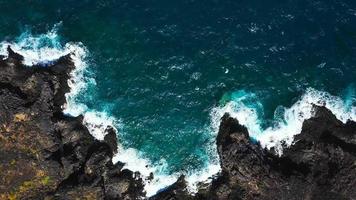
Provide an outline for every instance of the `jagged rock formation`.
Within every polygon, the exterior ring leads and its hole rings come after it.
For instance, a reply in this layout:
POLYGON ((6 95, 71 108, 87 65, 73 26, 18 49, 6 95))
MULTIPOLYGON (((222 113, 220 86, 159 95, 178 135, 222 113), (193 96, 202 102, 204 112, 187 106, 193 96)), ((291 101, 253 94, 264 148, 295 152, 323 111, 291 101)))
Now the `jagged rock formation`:
POLYGON ((113 153, 117 149, 116 134, 108 127, 108 134, 103 141, 95 140, 82 123, 82 117, 72 117, 63 115, 61 107, 65 102, 65 93, 70 91, 67 83, 69 73, 74 67, 69 55, 61 58, 56 62, 47 67, 37 66, 26 67, 21 64, 22 56, 15 53, 9 48, 9 56, 0 60, 0 166, 0 199, 136 199, 144 195, 142 181, 134 178, 134 174, 127 170, 121 170, 122 166, 120 163, 115 165, 111 161, 113 153))
MULTIPOLYGON (((201 191, 195 196, 190 196, 191 199, 257 199, 268 200, 272 199, 285 200, 331 200, 356 199, 356 122, 348 121, 345 125, 340 121, 325 107, 314 106, 315 116, 304 122, 301 133, 295 137, 293 145, 285 149, 283 155, 279 157, 250 140, 247 129, 239 124, 237 120, 226 114, 222 119, 217 140, 218 149, 222 170, 221 174, 214 180, 210 186, 201 191)), ((167 195, 160 199, 171 199, 173 192, 177 196, 188 195, 184 190, 175 188, 168 188, 167 195)))
MULTIPOLYGON (((21 64, 22 56, 15 53, 9 47, 9 56, 0 60, 0 199, 139 199, 144 197, 142 180, 130 170, 122 170, 122 163, 114 164, 110 161, 117 148, 116 132, 109 126, 104 141, 96 141, 82 123, 82 117, 72 117, 63 115, 61 107, 65 102, 64 94, 69 91, 68 83, 69 73, 74 67, 69 55, 64 57, 46 67, 37 66, 27 67, 21 64)), ((213 180, 211 184, 202 184, 197 195, 188 194, 183 176, 173 185, 161 191, 150 199, 239 199, 243 200, 258 199, 307 200, 356 199, 356 123, 350 121, 345 124, 341 123, 327 108, 314 106, 315 116, 305 121, 301 133, 295 137, 293 145, 285 149, 281 158, 270 151, 262 148, 259 144, 250 140, 247 129, 235 119, 226 114, 222 119, 217 139, 217 144, 222 170, 213 180)))

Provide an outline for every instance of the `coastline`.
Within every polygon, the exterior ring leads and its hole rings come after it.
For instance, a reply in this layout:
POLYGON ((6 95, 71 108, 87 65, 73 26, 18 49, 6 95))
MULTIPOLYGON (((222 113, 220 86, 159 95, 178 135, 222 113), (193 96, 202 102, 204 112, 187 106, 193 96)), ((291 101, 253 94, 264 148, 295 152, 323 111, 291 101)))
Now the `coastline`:
MULTIPOLYGON (((104 111, 100 111, 89 109, 86 105, 79 102, 77 98, 79 98, 86 93, 89 87, 95 86, 95 80, 88 74, 92 74, 87 70, 89 53, 84 45, 80 42, 76 43, 69 42, 64 45, 60 42, 60 37, 57 33, 59 24, 56 24, 51 30, 44 34, 34 35, 28 32, 23 33, 13 42, 5 41, 1 42, 0 54, 4 56, 4 59, 8 57, 8 45, 17 53, 23 55, 22 63, 29 68, 35 66, 46 67, 50 67, 56 63, 61 57, 66 57, 72 61, 72 69, 66 73, 67 77, 66 90, 64 93, 65 99, 62 104, 61 108, 64 115, 75 117, 82 116, 82 123, 88 130, 91 135, 98 140, 104 140, 107 127, 111 127, 119 136, 121 133, 121 121, 104 111), (49 39, 51 45, 46 44, 49 39)), ((133 172, 139 172, 140 177, 143 181, 144 191, 147 197, 153 196, 159 191, 173 184, 182 175, 178 172, 173 174, 167 175, 165 171, 167 164, 163 158, 161 166, 154 165, 138 151, 132 148, 124 148, 119 141, 112 160, 114 164, 118 163, 123 163, 122 169, 127 169, 133 172)), ((192 193, 197 193, 197 183, 211 181, 210 177, 220 171, 220 166, 215 159, 213 165, 208 160, 206 169, 186 173, 186 178, 188 190, 192 193)))
POLYGON ((111 160, 117 147, 116 133, 108 127, 106 136, 103 141, 96 140, 84 125, 82 116, 74 117, 63 114, 62 107, 66 100, 65 95, 70 89, 67 81, 70 77, 70 73, 75 67, 69 55, 63 56, 49 66, 44 67, 39 65, 28 67, 22 64, 23 57, 8 48, 9 53, 8 57, 0 61, 1 72, 1 109, 2 115, 0 120, 2 125, 1 134, 1 156, 2 180, 1 199, 23 199, 66 198, 73 199, 79 197, 97 199, 107 199, 124 198, 135 199, 140 198, 144 195, 142 182, 138 175, 126 170, 121 170, 123 164, 119 163, 114 165, 111 160))
MULTIPOLYGON (((117 146, 115 130, 106 127, 107 134, 103 141, 96 140, 89 132, 88 128, 83 125, 83 116, 73 117, 63 114, 62 107, 66 100, 64 95, 69 92, 68 79, 75 66, 68 55, 60 58, 46 67, 38 65, 27 67, 22 64, 22 56, 9 49, 9 56, 0 60, 1 112, 5 114, 0 117, 1 126, 1 168, 3 172, 0 193, 4 199, 12 197, 20 198, 78 198, 76 197, 99 199, 137 199, 144 198, 143 183, 139 175, 128 170, 122 170, 122 163, 112 164, 112 159, 117 146)), ((222 170, 213 180, 211 184, 201 185, 195 196, 189 193, 183 176, 175 183, 151 198, 152 199, 298 199, 302 197, 306 199, 347 199, 356 197, 353 187, 356 183, 356 170, 353 166, 356 159, 356 123, 351 121, 341 122, 326 107, 314 106, 315 116, 304 121, 301 133, 296 135, 291 146, 285 147, 281 157, 274 155, 272 151, 262 148, 260 144, 252 142, 246 128, 235 119, 226 114, 222 119, 216 141, 222 170)))

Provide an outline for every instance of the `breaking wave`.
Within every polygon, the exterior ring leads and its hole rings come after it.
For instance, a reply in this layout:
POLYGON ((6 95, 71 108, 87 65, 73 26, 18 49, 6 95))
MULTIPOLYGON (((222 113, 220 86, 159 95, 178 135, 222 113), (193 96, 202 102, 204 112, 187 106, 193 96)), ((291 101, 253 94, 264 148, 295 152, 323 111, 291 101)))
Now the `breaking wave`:
MULTIPOLYGON (((312 116, 312 104, 320 105, 324 105, 332 111, 341 121, 345 122, 349 119, 356 120, 355 96, 352 89, 344 99, 327 93, 310 88, 289 108, 280 106, 276 109, 273 126, 263 127, 263 114, 264 108, 257 95, 247 92, 243 90, 232 93, 227 103, 212 109, 211 116, 211 126, 212 130, 207 131, 211 136, 210 156, 207 160, 204 170, 191 171, 184 174, 191 192, 195 192, 197 188, 197 183, 210 181, 212 176, 216 174, 220 171, 220 167, 215 142, 215 138, 220 124, 220 120, 224 113, 230 113, 231 116, 237 118, 239 122, 247 127, 252 137, 260 142, 262 146, 269 148, 276 147, 277 152, 282 153, 282 141, 291 146, 293 140, 293 136, 300 133, 303 121, 312 116)), ((24 56, 24 64, 28 66, 37 65, 47 66, 61 57, 69 54, 76 67, 71 73, 71 77, 68 83, 71 89, 70 93, 66 94, 66 103, 63 107, 63 113, 73 116, 84 115, 83 122, 94 137, 99 140, 103 140, 106 133, 106 127, 111 126, 121 132, 123 125, 120 120, 113 117, 107 112, 89 109, 86 105, 77 100, 79 97, 86 94, 88 86, 95 86, 95 81, 90 74, 88 67, 88 61, 89 53, 85 46, 79 42, 62 45, 61 39, 57 33, 60 23, 51 30, 45 34, 33 35, 28 31, 11 41, 5 41, 0 43, 0 55, 8 56, 7 49, 8 45, 16 52, 24 56)), ((145 183, 145 189, 147 196, 151 196, 155 194, 159 191, 172 184, 178 179, 181 173, 170 174, 166 173, 167 163, 163 158, 158 164, 154 165, 139 152, 135 149, 129 148, 125 148, 118 143, 118 152, 113 159, 113 163, 120 162, 125 163, 124 168, 140 172, 145 183), (153 174, 153 179, 149 178, 153 174)))
POLYGON ((276 151, 281 155, 283 148, 283 143, 289 146, 293 141, 293 137, 301 132, 303 122, 313 116, 313 112, 312 110, 313 104, 326 107, 341 121, 345 123, 348 120, 356 121, 356 101, 353 88, 349 88, 347 93, 344 98, 332 95, 326 92, 316 90, 312 88, 308 88, 298 101, 296 102, 289 108, 281 106, 277 107, 274 114, 273 126, 263 127, 264 119, 262 118, 264 109, 262 104, 258 99, 257 95, 242 90, 232 93, 229 101, 225 105, 214 108, 211 114, 213 127, 217 130, 219 126, 221 117, 226 113, 228 113, 239 121, 242 125, 246 126, 252 138, 253 138, 260 142, 263 147, 270 148, 275 147, 276 151))
MULTIPOLYGON (((91 78, 87 60, 89 56, 89 52, 83 44, 79 42, 74 43, 72 42, 62 45, 61 38, 57 33, 60 23, 53 27, 53 29, 44 34, 33 35, 30 31, 26 31, 12 41, 4 41, 0 43, 0 55, 8 56, 7 47, 10 46, 12 50, 24 57, 23 64, 27 66, 39 65, 45 67, 51 64, 61 57, 69 54, 76 68, 71 73, 71 77, 68 81, 70 92, 66 94, 66 103, 63 107, 63 112, 68 115, 73 116, 83 115, 83 123, 94 137, 99 140, 103 140, 108 126, 113 127, 116 131, 121 130, 123 125, 120 120, 113 117, 108 113, 104 111, 91 110, 84 104, 78 101, 79 96, 86 94, 88 86, 95 86, 95 80, 91 78)), ((139 171, 145 183, 146 196, 151 196, 174 183, 179 177, 181 173, 167 175, 165 171, 167 168, 167 164, 163 158, 158 165, 152 165, 149 160, 144 158, 137 149, 127 148, 127 149, 118 144, 118 153, 114 156, 113 161, 115 163, 120 161, 126 165, 123 167, 133 171, 139 171), (150 179, 152 173, 154 178, 150 179)), ((197 183, 209 181, 212 176, 220 171, 220 166, 216 155, 214 159, 207 162, 205 169, 191 172, 185 174, 188 185, 191 192, 195 192, 197 183)), ((211 154, 217 155, 215 148, 211 148, 211 154)), ((211 138, 215 138, 213 135, 211 138)))

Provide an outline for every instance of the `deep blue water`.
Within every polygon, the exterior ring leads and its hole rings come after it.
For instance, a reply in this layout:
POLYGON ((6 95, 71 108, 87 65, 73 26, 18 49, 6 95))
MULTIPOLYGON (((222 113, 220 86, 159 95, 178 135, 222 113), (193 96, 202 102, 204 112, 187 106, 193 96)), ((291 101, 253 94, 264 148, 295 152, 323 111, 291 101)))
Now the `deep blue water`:
POLYGON ((90 1, 72 1, 0 0, 0 39, 12 40, 28 29, 34 34, 44 33, 60 22, 58 33, 63 44, 69 41, 82 42, 89 51, 88 68, 96 82, 78 97, 77 101, 86 104, 90 110, 103 111, 121 120, 119 142, 127 148, 135 148, 153 163, 165 159, 168 165, 164 172, 168 174, 206 167, 207 161, 213 157, 206 148, 213 144, 210 113, 214 107, 225 105, 237 91, 251 93, 263 107, 262 126, 269 126, 273 123, 276 108, 280 105, 290 107, 310 87, 342 97, 352 107, 355 90, 353 86, 356 82, 356 2, 343 0, 318 1, 312 0, 261 1, 253 0, 207 0, 203 1, 191 0, 168 1, 158 0, 136 1, 90 1))

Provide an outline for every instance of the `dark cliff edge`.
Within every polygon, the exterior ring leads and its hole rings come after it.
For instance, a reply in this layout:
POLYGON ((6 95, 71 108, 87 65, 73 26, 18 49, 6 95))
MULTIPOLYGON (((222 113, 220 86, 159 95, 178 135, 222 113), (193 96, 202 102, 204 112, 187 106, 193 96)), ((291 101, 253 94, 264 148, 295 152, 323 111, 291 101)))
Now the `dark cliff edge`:
POLYGON ((246 199, 279 200, 333 200, 356 199, 356 122, 349 121, 345 124, 340 121, 325 107, 314 106, 314 117, 304 121, 301 133, 294 138, 294 144, 284 150, 283 156, 279 157, 250 140, 247 129, 240 125, 238 121, 227 114, 223 116, 217 138, 217 145, 222 171, 209 186, 199 191, 195 196, 191 196, 185 191, 183 182, 167 190, 165 194, 157 195, 158 199, 174 199, 185 196, 181 199, 227 199, 242 200, 246 199), (176 187, 182 184, 183 187, 176 187))
POLYGON ((340 121, 325 107, 314 106, 314 117, 304 121, 301 133, 295 136, 293 145, 285 149, 281 157, 277 156, 270 151, 251 141, 247 130, 244 126, 240 125, 238 121, 227 114, 223 116, 216 142, 218 149, 222 171, 213 181, 210 185, 201 190, 194 196, 189 195, 184 188, 185 186, 184 180, 180 180, 165 192, 157 195, 152 199, 246 199, 281 200, 331 200, 356 199, 356 122, 349 121, 345 124, 340 121))
POLYGON ((304 122, 301 133, 294 138, 294 144, 288 148, 285 148, 283 155, 279 157, 251 142, 248 138, 248 133, 245 127, 241 126, 236 119, 230 118, 227 114, 223 117, 217 141, 218 149, 221 160, 223 178, 209 190, 208 196, 219 199, 318 199, 322 200, 331 199, 356 199, 356 123, 350 121, 345 124, 341 122, 328 110, 324 107, 314 106, 315 116, 304 122))
POLYGON ((74 67, 69 55, 63 57, 51 65, 46 67, 38 66, 25 67, 21 64, 22 56, 8 48, 9 56, 5 59, 0 59, 0 199, 136 199, 144 195, 142 181, 131 172, 127 170, 121 170, 122 164, 114 165, 111 160, 114 152, 117 148, 116 135, 110 127, 107 128, 108 133, 104 141, 95 140, 82 123, 82 117, 65 116, 62 112, 61 106, 65 103, 65 93, 69 92, 68 84, 69 74, 74 67))
MULTIPOLYGON (((82 123, 82 116, 74 117, 63 115, 61 106, 65 103, 65 93, 69 92, 68 83, 69 73, 75 68, 68 54, 47 67, 37 66, 26 67, 21 64, 22 56, 15 53, 9 47, 9 57, 0 59, 0 199, 140 199, 144 197, 142 180, 134 173, 128 170, 122 170, 122 164, 113 164, 111 160, 117 147, 116 134, 109 126, 104 141, 95 140, 82 123)), ((201 184, 198 194, 192 195, 187 192, 184 176, 180 177, 178 181, 149 199, 262 199, 311 200, 356 199, 356 123, 350 121, 345 124, 341 122, 325 107, 314 106, 315 116, 303 123, 302 132, 295 137, 293 145, 284 149, 283 155, 279 157, 250 140, 247 129, 226 113, 221 121, 220 128, 216 141, 222 170, 210 184, 201 184)))

